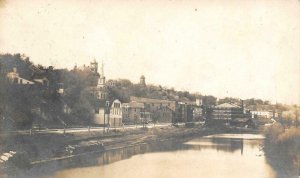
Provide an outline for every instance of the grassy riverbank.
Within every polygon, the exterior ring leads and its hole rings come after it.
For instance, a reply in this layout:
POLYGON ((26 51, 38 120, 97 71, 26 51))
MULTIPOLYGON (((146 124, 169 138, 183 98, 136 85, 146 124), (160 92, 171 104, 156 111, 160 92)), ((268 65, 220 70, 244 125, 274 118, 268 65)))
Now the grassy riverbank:
POLYGON ((265 145, 264 149, 266 154, 267 161, 277 172, 277 177, 297 177, 300 172, 300 127, 295 127, 285 128, 280 124, 275 124, 265 128, 264 132, 266 136, 265 145))

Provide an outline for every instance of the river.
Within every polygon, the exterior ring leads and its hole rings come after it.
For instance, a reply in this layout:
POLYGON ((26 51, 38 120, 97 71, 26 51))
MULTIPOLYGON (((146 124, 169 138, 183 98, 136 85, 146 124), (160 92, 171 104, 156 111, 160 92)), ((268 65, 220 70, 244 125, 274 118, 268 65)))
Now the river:
POLYGON ((263 150, 263 145, 264 137, 260 135, 250 134, 220 134, 186 140, 169 140, 151 144, 146 144, 108 151, 104 153, 91 154, 60 161, 54 162, 50 164, 35 166, 24 174, 23 172, 21 177, 63 178, 69 177, 76 178, 141 178, 139 177, 148 178, 197 178, 201 177, 218 178, 273 178, 277 177, 276 172, 268 163, 263 150))

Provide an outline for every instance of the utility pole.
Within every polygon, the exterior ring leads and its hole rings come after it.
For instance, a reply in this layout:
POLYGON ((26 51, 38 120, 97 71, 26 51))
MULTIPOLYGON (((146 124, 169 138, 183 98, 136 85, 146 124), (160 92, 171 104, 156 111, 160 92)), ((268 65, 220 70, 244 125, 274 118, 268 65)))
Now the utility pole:
MULTIPOLYGON (((103 133, 105 133, 105 129, 106 125, 105 120, 105 118, 106 120, 105 115, 108 114, 109 117, 109 105, 111 103, 108 101, 105 102, 104 113, 104 129, 103 133)), ((109 118, 108 116, 108 125, 109 123, 109 118)))
POLYGON ((295 113, 296 111, 295 116, 295 126, 297 127, 299 125, 298 114, 298 107, 299 106, 295 105, 295 113))
POLYGON ((106 106, 104 106, 104 121, 103 130, 103 134, 105 134, 105 116, 106 110, 106 106))

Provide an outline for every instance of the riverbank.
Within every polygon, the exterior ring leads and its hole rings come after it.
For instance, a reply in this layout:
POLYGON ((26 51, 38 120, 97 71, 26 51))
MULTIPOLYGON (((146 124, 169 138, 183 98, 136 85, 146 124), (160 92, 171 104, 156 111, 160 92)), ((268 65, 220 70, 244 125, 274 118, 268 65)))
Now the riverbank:
POLYGON ((109 150, 121 148, 139 144, 171 139, 178 139, 191 138, 195 136, 201 136, 220 133, 230 133, 253 132, 252 130, 226 129, 217 129, 198 126, 192 128, 167 126, 169 127, 163 127, 147 128, 131 130, 110 130, 110 132, 103 135, 103 132, 74 133, 70 134, 49 134, 35 135, 7 136, 1 140, 1 152, 8 152, 12 151, 22 155, 21 158, 16 159, 12 159, 11 163, 6 165, 12 170, 19 169, 25 169, 33 165, 59 160, 66 159, 76 156, 92 152, 103 152, 109 150), (30 165, 23 165, 28 164, 30 165))
POLYGON ((285 128, 280 124, 275 124, 265 128, 264 133, 266 137, 264 145, 264 149, 267 162, 277 171, 277 177, 296 177, 300 176, 300 128, 298 127, 285 128))

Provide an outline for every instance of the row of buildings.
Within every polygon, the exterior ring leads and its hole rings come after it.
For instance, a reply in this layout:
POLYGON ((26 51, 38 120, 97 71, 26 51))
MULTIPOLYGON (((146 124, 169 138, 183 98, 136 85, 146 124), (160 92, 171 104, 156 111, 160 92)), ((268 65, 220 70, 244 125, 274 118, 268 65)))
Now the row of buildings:
MULTIPOLYGON (((98 72, 98 64, 95 60, 90 63, 89 70, 94 73, 95 78, 97 78, 97 82, 92 82, 89 90, 98 101, 95 107, 94 111, 95 115, 94 119, 94 123, 102 125, 104 124, 108 124, 113 127, 123 126, 123 124, 149 122, 149 121, 170 123, 173 122, 190 122, 194 120, 200 119, 202 116, 202 110, 200 101, 190 102, 184 102, 167 100, 146 98, 131 96, 130 98, 130 102, 126 103, 121 103, 120 99, 115 99, 112 101, 108 101, 108 87, 114 84, 107 83, 104 76, 103 63, 98 72)), ((146 86, 145 76, 142 75, 140 78, 140 86, 146 86)))
MULTIPOLYGON (((131 96, 130 98, 130 102, 126 103, 121 103, 121 101, 117 99, 110 102, 107 101, 108 91, 108 86, 114 85, 110 83, 106 83, 102 64, 100 72, 98 74, 98 63, 94 60, 90 66, 91 71, 93 71, 98 78, 98 82, 90 88, 91 92, 99 99, 99 103, 95 109, 95 115, 94 124, 108 124, 113 127, 117 127, 127 123, 138 123, 151 121, 158 122, 172 123, 183 122, 189 122, 201 120, 210 120, 218 122, 241 126, 249 125, 256 120, 267 122, 273 118, 279 117, 275 111, 258 110, 250 107, 245 107, 243 101, 237 104, 231 103, 225 103, 215 106, 210 106, 210 112, 207 112, 206 106, 202 106, 202 103, 200 99, 193 101, 184 101, 168 100, 147 98, 131 96)), ((139 84, 142 86, 146 86, 145 76, 142 75, 139 84)))
MULTIPOLYGON (((240 104, 225 103, 215 106, 210 106, 208 111, 207 106, 202 106, 202 103, 200 99, 196 99, 196 101, 164 100, 131 96, 129 103, 122 103, 119 99, 115 98, 109 101, 109 88, 115 84, 111 82, 106 82, 103 63, 99 68, 98 64, 95 60, 90 63, 90 66, 84 66, 80 68, 75 67, 74 70, 89 70, 87 71, 93 75, 88 76, 91 78, 88 89, 93 96, 97 101, 93 107, 94 116, 93 123, 100 125, 108 124, 113 127, 118 127, 124 124, 149 122, 149 121, 169 123, 185 122, 189 122, 201 120, 209 120, 223 123, 236 124, 246 123, 255 120, 264 120, 266 121, 279 116, 275 111, 267 110, 259 110, 250 107, 246 108, 241 100, 240 104)), ((19 76, 16 68, 13 68, 13 71, 7 73, 7 77, 11 82, 22 85, 36 85, 48 87, 49 85, 49 80, 46 75, 50 69, 39 68, 33 65, 31 67, 33 74, 30 79, 26 79, 19 76)), ((57 83, 54 88, 58 94, 64 94, 63 84, 61 83, 57 83)), ((140 86, 146 86, 145 76, 140 76, 140 86)), ((64 104, 64 111, 68 113, 70 112, 70 108, 64 104)))

